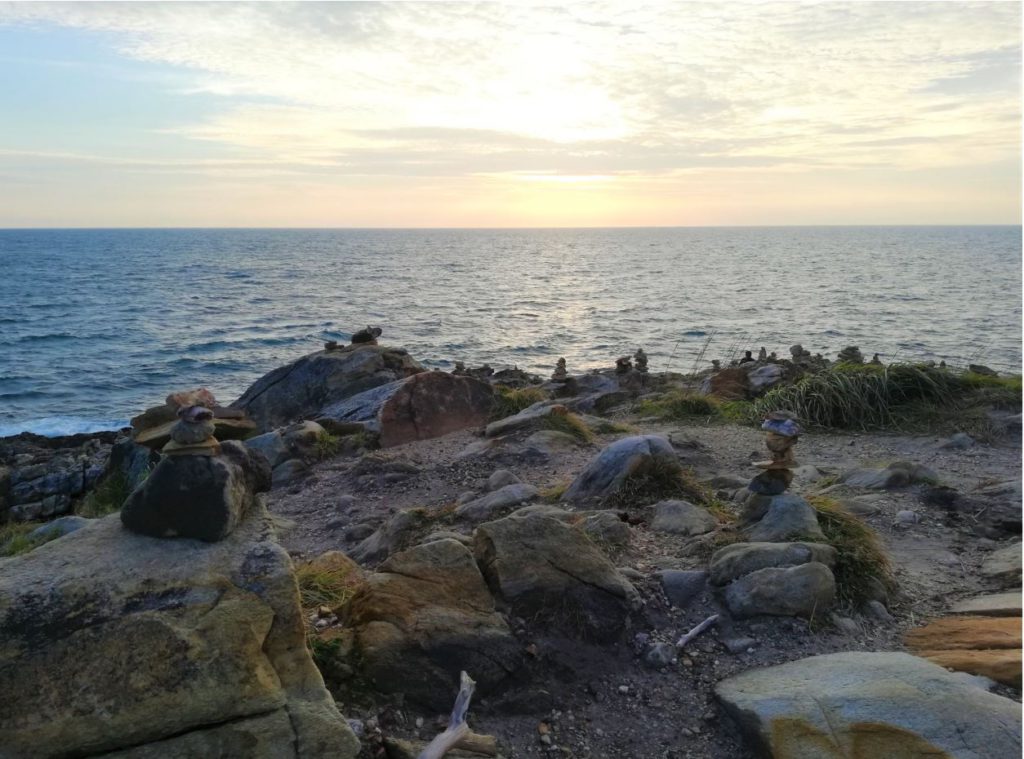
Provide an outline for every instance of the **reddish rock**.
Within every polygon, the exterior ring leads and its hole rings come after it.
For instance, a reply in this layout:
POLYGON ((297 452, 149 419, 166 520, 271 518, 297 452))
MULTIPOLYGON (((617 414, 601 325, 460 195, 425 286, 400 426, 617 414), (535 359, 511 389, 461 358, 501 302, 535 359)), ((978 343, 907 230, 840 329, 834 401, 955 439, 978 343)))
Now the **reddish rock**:
POLYGON ((365 429, 378 434, 381 447, 390 447, 413 441, 440 437, 455 431, 486 425, 493 403, 493 389, 488 384, 472 378, 440 372, 425 372, 360 393, 339 403, 326 407, 317 421, 329 429, 337 425, 360 423, 365 429))
POLYGON ((739 367, 725 369, 710 377, 710 393, 719 398, 727 400, 739 400, 747 398, 750 386, 748 372, 744 369, 739 367))

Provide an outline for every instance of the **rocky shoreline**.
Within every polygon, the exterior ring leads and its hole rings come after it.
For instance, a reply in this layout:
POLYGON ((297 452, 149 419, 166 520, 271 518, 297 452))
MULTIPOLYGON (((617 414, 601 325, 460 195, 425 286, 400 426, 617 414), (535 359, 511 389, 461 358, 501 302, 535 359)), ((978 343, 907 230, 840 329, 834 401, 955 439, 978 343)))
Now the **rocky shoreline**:
MULTIPOLYGON (((790 413, 769 418, 767 462, 758 415, 774 394, 835 367, 795 345, 789 359, 753 355, 695 377, 652 372, 641 350, 605 371, 573 376, 561 361, 549 379, 487 367, 429 372, 402 349, 381 346, 371 330, 352 346, 331 345, 266 375, 229 407, 202 393, 176 394, 133 419, 133 431, 53 440, 26 435, 0 440, 0 511, 8 527, 76 512, 68 528, 34 526, 20 555, 0 561, 0 684, 10 694, 33 688, 15 662, 32 659, 47 683, 15 715, 0 717, 0 742, 14 756, 412 756, 444 726, 463 669, 478 683, 468 721, 477 737, 493 736, 499 756, 692 757, 920 756, 922 751, 957 757, 1012 757, 1020 753, 1020 406, 980 407, 988 438, 950 428, 940 435, 808 429, 790 413), (115 700, 115 677, 72 663, 79 653, 93 661, 118 640, 137 640, 136 676, 115 700), (56 684, 69 673, 92 710, 116 716, 111 728, 64 715, 69 705, 56 684), (182 677, 212 655, 236 663, 186 685, 182 677), (231 612, 232 587, 267 600, 231 612), (81 583, 94 563, 112 556, 90 588, 81 583), (244 694, 230 707, 213 696, 225 687, 244 694), (272 599, 261 589, 267 572, 276 577, 272 599), (258 685, 274 670, 278 691, 258 685)), ((840 364, 872 378, 872 364, 849 348, 840 364)), ((971 388, 989 383, 984 367, 971 367, 971 388)))

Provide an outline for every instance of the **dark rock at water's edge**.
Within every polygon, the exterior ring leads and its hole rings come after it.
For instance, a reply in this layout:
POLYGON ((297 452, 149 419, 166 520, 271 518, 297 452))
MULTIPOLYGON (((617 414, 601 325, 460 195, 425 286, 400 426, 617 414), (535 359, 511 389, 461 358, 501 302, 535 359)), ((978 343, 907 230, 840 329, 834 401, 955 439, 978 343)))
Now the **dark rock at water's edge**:
POLYGON ((246 411, 264 432, 297 421, 317 418, 323 409, 367 390, 423 372, 425 368, 403 349, 376 345, 363 344, 309 354, 289 364, 269 372, 247 389, 231 406, 246 411))
POLYGON ((114 514, 22 556, 0 561, 0 691, 5 694, 0 716, 0 755, 11 758, 108 756, 142 758, 253 757, 292 759, 353 759, 360 746, 328 693, 304 643, 304 627, 291 560, 277 542, 268 515, 261 508, 250 515, 228 539, 211 545, 189 540, 159 540, 127 532, 114 514))
POLYGON ((235 441, 225 441, 222 445, 222 455, 212 456, 193 455, 183 456, 165 456, 148 477, 127 499, 121 511, 121 519, 125 526, 136 532, 155 537, 175 537, 196 538, 210 542, 220 540, 227 536, 254 506, 257 493, 270 490, 271 472, 266 457, 235 441))

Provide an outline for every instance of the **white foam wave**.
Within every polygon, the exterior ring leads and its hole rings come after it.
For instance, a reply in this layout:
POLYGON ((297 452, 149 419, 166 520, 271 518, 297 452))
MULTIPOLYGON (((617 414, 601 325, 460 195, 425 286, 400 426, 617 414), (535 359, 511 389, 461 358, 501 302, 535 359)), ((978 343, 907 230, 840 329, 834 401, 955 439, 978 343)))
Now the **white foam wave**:
POLYGON ((78 417, 47 417, 6 424, 0 424, 0 437, 4 437, 16 435, 22 432, 28 432, 47 437, 54 437, 114 430, 118 430, 129 425, 128 420, 108 420, 90 419, 78 417))

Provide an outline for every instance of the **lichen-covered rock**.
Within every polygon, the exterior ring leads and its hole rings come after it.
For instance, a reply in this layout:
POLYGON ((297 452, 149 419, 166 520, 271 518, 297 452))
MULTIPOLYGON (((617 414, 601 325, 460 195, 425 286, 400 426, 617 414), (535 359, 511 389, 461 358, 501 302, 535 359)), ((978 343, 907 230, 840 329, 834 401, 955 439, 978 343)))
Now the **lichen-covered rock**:
POLYGON ((105 754, 134 759, 184 759, 202 756, 354 757, 360 748, 329 694, 306 649, 297 587, 288 554, 277 544, 267 513, 259 508, 222 542, 208 544, 192 540, 164 540, 133 534, 114 514, 23 556, 0 561, 0 686, 5 706, 0 711, 0 755, 24 758, 105 754))
POLYGON ((323 407, 315 418, 326 426, 333 424, 358 424, 368 431, 377 434, 381 447, 390 447, 414 441, 440 437, 455 431, 483 426, 489 417, 493 402, 493 390, 491 386, 477 379, 440 372, 424 372, 371 389, 323 407))
POLYGON ((794 616, 807 618, 827 612, 834 599, 836 589, 834 576, 826 565, 815 562, 810 562, 799 566, 761 569, 745 575, 729 584, 724 591, 724 599, 731 614, 736 618, 743 618, 759 615, 794 616))
POLYGON ((586 466, 562 496, 562 501, 575 501, 598 497, 603 498, 614 494, 627 478, 641 467, 657 460, 678 467, 678 457, 669 441, 657 435, 643 435, 623 438, 605 447, 586 466))
POLYGON ((630 613, 639 607, 639 597, 635 589, 618 571, 592 541, 580 531, 548 516, 532 514, 523 516, 514 515, 479 526, 474 534, 474 554, 491 589, 510 605, 514 613, 525 618, 541 618, 570 633, 601 640, 613 639, 622 629, 630 613))
POLYGON ((345 611, 347 624, 355 630, 356 649, 362 670, 378 690, 390 693, 406 693, 406 697, 440 710, 450 706, 452 691, 457 691, 460 670, 470 671, 484 694, 506 680, 521 665, 521 649, 499 613, 469 549, 457 540, 442 538, 393 555, 357 591, 345 611))
POLYGON ((909 654, 892 652, 848 652, 807 658, 773 667, 751 670, 719 682, 714 691, 728 714, 759 751, 776 759, 919 759, 929 758, 984 759, 1021 755, 1021 712, 1019 703, 985 691, 976 678, 948 672, 941 667, 909 654))
POLYGON ((355 345, 336 350, 315 352, 272 371, 255 382, 232 406, 246 411, 264 432, 297 421, 316 418, 324 408, 370 389, 425 371, 424 367, 414 360, 403 349, 374 345, 355 345))
POLYGON ((156 537, 185 537, 211 541, 219 540, 229 534, 255 504, 258 493, 270 488, 270 469, 265 457, 250 450, 236 440, 222 443, 222 456, 165 456, 148 477, 126 500, 120 513, 123 524, 135 532, 156 537))
POLYGON ((717 585, 723 585, 760 569, 795 566, 812 562, 824 564, 830 568, 834 567, 837 553, 835 548, 829 545, 814 543, 788 543, 753 542, 732 544, 723 547, 713 554, 709 567, 711 582, 717 585))

